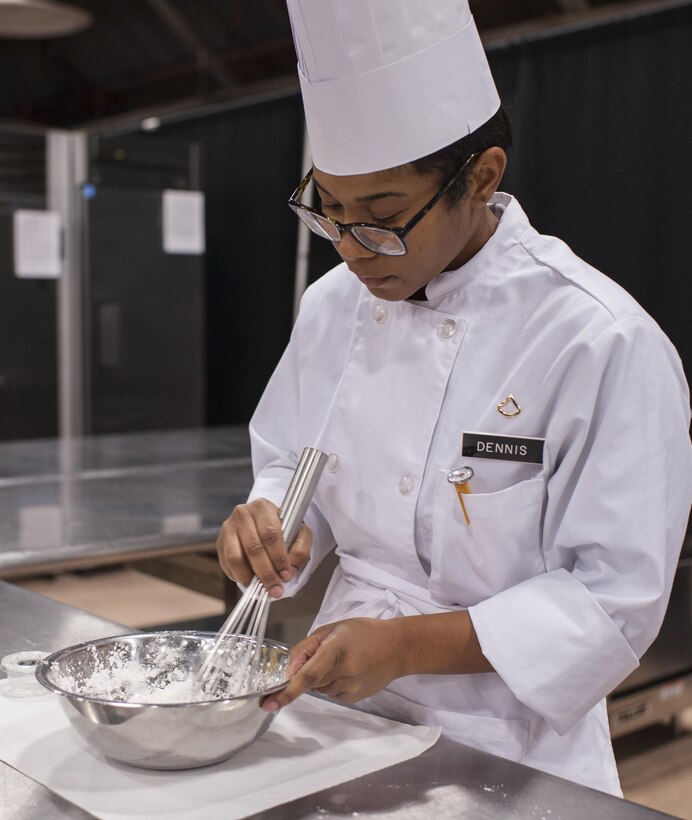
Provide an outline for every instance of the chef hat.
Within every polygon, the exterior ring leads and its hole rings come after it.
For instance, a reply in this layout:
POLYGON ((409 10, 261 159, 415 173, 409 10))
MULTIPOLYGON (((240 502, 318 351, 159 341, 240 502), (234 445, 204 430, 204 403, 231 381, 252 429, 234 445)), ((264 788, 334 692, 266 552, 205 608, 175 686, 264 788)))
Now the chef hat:
POLYGON ((339 175, 366 173, 401 165, 437 151, 477 129, 494 115, 501 105, 467 0, 287 0, 297 55, 299 75, 313 161, 320 170, 339 175))

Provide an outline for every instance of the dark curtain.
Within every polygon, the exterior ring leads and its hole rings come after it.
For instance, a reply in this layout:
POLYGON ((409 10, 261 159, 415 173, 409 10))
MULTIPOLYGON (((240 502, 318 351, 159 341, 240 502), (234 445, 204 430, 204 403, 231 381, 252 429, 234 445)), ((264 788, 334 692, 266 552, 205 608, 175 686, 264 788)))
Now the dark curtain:
POLYGON ((689 78, 692 73, 692 4, 672 10, 657 12, 560 35, 490 50, 489 57, 499 90, 513 120, 515 145, 503 187, 517 195, 536 229, 561 237, 583 258, 625 287, 663 327, 678 349, 692 377, 692 337, 690 315, 692 264, 692 111, 689 78))
POLYGON ((249 105, 164 128, 166 134, 189 139, 199 145, 201 165, 200 185, 206 196, 207 252, 206 256, 207 390, 207 425, 247 423, 288 340, 291 330, 297 230, 295 217, 285 203, 300 179, 303 126, 303 116, 298 94, 281 99, 249 105))

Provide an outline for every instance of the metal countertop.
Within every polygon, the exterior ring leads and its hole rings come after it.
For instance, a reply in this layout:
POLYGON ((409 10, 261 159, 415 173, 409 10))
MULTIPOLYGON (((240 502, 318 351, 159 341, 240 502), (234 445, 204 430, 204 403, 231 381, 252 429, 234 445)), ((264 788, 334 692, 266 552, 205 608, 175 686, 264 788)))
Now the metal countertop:
MULTIPOLYGON (((519 764, 441 738, 431 749, 411 760, 254 816, 271 820, 321 820, 326 817, 375 816, 379 819, 426 820, 433 816, 438 820, 503 820, 507 819, 554 820, 583 820, 586 816, 605 820, 651 820, 670 816, 598 792, 519 764)), ((81 641, 132 631, 117 624, 55 602, 0 581, 0 656, 27 649, 55 650, 81 641)), ((53 820, 58 817, 84 820, 91 816, 5 764, 0 763, 0 819, 5 820, 53 820)))
POLYGON ((246 426, 87 437, 66 440, 52 439, 0 443, 0 578, 16 577, 32 573, 117 562, 131 558, 184 551, 202 544, 214 545, 220 526, 235 505, 244 501, 252 485, 249 436, 246 426))

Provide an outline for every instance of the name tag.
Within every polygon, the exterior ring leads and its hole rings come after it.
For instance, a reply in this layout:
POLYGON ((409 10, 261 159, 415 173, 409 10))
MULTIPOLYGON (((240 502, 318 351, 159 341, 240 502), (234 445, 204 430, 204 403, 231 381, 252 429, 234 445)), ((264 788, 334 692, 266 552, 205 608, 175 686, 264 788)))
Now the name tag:
POLYGON ((462 432, 462 455, 473 457, 541 464, 543 463, 543 452, 545 439, 530 437, 523 437, 471 432, 462 432))

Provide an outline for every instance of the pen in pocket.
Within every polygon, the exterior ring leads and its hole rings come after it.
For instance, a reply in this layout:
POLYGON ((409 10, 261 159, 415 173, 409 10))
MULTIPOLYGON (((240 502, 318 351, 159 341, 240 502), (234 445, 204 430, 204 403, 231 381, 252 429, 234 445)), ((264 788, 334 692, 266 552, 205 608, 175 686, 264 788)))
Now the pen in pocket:
POLYGON ((472 468, 465 466, 449 472, 446 480, 453 485, 459 499, 466 523, 470 525, 470 519, 465 505, 463 495, 471 493, 469 481, 473 476, 474 472, 472 468))

